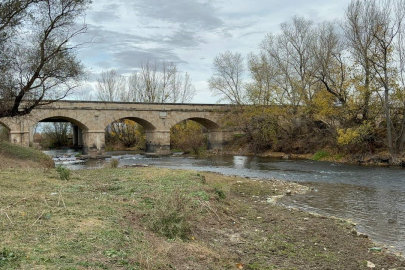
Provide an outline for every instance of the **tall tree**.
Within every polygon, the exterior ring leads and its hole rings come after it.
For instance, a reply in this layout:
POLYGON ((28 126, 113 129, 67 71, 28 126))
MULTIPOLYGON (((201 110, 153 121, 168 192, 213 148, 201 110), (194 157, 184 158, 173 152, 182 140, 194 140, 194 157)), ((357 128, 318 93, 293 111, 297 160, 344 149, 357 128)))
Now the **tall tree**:
POLYGON ((348 69, 348 64, 346 61, 344 56, 346 48, 344 42, 343 37, 339 35, 335 24, 330 22, 324 22, 318 26, 317 31, 316 39, 313 44, 312 50, 314 66, 312 72, 312 76, 318 80, 323 85, 327 92, 333 95, 341 105, 346 104, 349 95, 350 83, 350 73, 348 69))
POLYGON ((245 95, 243 85, 243 77, 245 69, 244 64, 244 60, 241 54, 237 52, 234 53, 229 51, 224 52, 215 57, 213 64, 213 69, 214 75, 208 80, 209 87, 213 92, 216 95, 220 96, 220 100, 225 100, 233 104, 242 105, 244 102, 245 95))
POLYGON ((278 103, 290 106, 294 115, 298 113, 298 108, 303 105, 307 105, 310 109, 315 92, 314 84, 316 80, 311 76, 313 69, 313 59, 311 50, 315 37, 313 22, 300 17, 294 17, 291 23, 284 23, 280 25, 281 32, 277 35, 268 34, 262 42, 260 46, 262 51, 266 56, 268 60, 274 65, 278 71, 275 77, 277 91, 278 103))
POLYGON ((370 62, 371 54, 371 50, 374 40, 373 32, 374 16, 376 8, 376 0, 353 0, 348 6, 345 12, 344 20, 342 25, 350 53, 353 58, 355 64, 359 66, 361 71, 360 76, 361 83, 357 90, 361 93, 362 101, 360 111, 363 115, 363 119, 366 120, 369 118, 369 108, 372 95, 372 84, 374 77, 371 60, 370 62))
POLYGON ((405 90, 401 84, 401 77, 403 77, 403 51, 403 45, 405 41, 404 29, 405 17, 405 0, 392 0, 378 1, 374 0, 369 3, 376 6, 372 14, 368 14, 372 19, 372 30, 373 42, 371 48, 369 48, 369 60, 376 75, 376 78, 381 88, 381 95, 387 129, 387 142, 392 161, 395 162, 398 155, 404 150, 405 142, 405 90))
POLYGON ((29 114, 34 108, 66 97, 68 93, 78 85, 78 81, 83 74, 83 67, 75 55, 75 51, 79 45, 71 43, 72 38, 84 33, 87 27, 85 23, 79 23, 79 19, 83 17, 90 0, 7 0, 0 3, 0 63, 0 117, 15 116, 29 114))

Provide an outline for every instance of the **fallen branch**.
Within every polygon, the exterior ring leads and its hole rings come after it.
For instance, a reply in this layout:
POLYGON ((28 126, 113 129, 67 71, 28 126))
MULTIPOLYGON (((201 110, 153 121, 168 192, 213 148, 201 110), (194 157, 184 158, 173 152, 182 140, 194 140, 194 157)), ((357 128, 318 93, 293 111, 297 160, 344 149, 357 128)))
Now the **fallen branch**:
POLYGON ((31 227, 35 225, 37 221, 41 218, 46 211, 44 210, 41 214, 31 226, 31 227))
POLYGON ((10 218, 6 212, 2 210, 2 211, 6 216, 10 223, 11 224, 13 224, 12 220, 10 218))
POLYGON ((217 218, 219 222, 220 221, 221 223, 221 219, 215 210, 211 208, 211 207, 208 202, 200 200, 199 200, 201 204, 207 207, 209 211, 210 210, 217 218))
POLYGON ((58 207, 60 205, 60 201, 62 201, 64 207, 66 210, 66 207, 62 194, 61 190, 58 191, 59 195, 58 202, 58 207))

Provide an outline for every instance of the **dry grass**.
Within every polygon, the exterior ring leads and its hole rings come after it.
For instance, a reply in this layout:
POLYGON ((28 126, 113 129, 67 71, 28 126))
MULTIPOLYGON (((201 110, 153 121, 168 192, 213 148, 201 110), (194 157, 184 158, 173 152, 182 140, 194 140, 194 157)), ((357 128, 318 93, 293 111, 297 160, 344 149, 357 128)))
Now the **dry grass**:
POLYGON ((287 188, 300 193, 302 186, 278 181, 255 181, 206 173, 149 168, 116 169, 107 169, 74 171, 68 181, 61 181, 56 170, 26 169, 9 169, 0 171, 0 268, 9 269, 220 269, 235 269, 240 264, 246 269, 367 269, 365 262, 369 260, 376 264, 378 269, 405 266, 404 262, 393 256, 385 253, 371 253, 367 250, 372 245, 369 240, 354 235, 350 224, 320 217, 315 217, 303 212, 285 209, 266 202, 268 197, 283 194, 287 188))

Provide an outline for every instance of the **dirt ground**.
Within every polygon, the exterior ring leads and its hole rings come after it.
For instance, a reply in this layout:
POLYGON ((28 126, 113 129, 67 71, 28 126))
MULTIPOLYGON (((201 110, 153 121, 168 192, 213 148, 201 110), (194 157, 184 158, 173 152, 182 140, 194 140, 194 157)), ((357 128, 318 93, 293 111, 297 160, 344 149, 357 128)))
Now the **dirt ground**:
POLYGON ((213 173, 200 173, 191 171, 151 168, 110 168, 74 171, 68 180, 61 180, 56 169, 0 169, 0 269, 176 269, 180 270, 193 269, 244 269, 253 270, 282 269, 287 270, 324 269, 405 269, 405 261, 383 249, 373 250, 374 245, 371 240, 356 233, 353 225, 348 222, 309 214, 301 211, 278 206, 274 203, 279 196, 293 196, 297 193, 308 192, 306 187, 293 183, 274 180, 257 180, 226 176, 213 173))

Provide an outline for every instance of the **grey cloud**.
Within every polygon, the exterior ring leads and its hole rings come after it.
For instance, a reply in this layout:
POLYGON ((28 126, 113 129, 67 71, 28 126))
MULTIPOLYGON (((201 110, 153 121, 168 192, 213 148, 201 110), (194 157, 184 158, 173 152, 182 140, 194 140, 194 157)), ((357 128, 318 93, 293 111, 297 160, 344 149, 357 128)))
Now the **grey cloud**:
POLYGON ((138 48, 134 48, 130 50, 117 52, 113 54, 114 61, 118 63, 122 68, 130 70, 134 70, 138 68, 141 61, 146 60, 161 62, 164 61, 172 62, 177 64, 180 63, 186 63, 183 61, 174 53, 167 49, 162 48, 158 48, 145 50, 138 48))
POLYGON ((169 22, 178 23, 188 26, 193 26, 202 29, 209 30, 224 26, 224 22, 216 16, 216 10, 211 3, 201 3, 196 1, 186 0, 137 0, 137 3, 133 4, 133 6, 138 13, 142 16, 150 17, 153 19, 158 19, 169 22))
POLYGON ((198 38, 194 32, 189 31, 180 29, 181 30, 176 31, 173 35, 167 35, 163 37, 164 42, 169 45, 177 47, 194 47, 198 46, 200 43, 206 43, 202 39, 198 38))
POLYGON ((96 23, 100 23, 108 21, 119 20, 120 18, 121 17, 117 14, 118 12, 119 5, 117 4, 110 4, 104 6, 102 11, 98 11, 94 12, 91 13, 91 19, 96 23))
MULTIPOLYGON (((198 41, 194 37, 194 33, 178 31, 172 36, 157 35, 152 37, 147 37, 104 30, 103 28, 90 25, 87 38, 82 36, 83 40, 94 36, 94 42, 80 52, 79 57, 86 58, 94 63, 95 66, 102 69, 107 69, 116 68, 119 72, 124 73, 131 72, 137 68, 141 60, 148 59, 154 61, 167 61, 175 63, 184 63, 173 50, 180 47, 194 46, 198 45, 198 41), (143 49, 144 44, 152 44, 154 48, 143 49)), ((75 42, 81 42, 77 40, 75 42)))
POLYGON ((99 23, 108 21, 119 20, 120 18, 121 17, 116 14, 108 11, 101 11, 97 12, 93 12, 91 18, 94 22, 99 23))
POLYGON ((162 35, 164 34, 156 34, 148 36, 129 34, 106 30, 100 26, 89 25, 87 33, 83 35, 76 37, 74 41, 77 43, 89 42, 91 39, 96 47, 112 50, 117 49, 124 49, 129 46, 146 44, 147 43, 152 43, 161 46, 166 46, 169 48, 175 49, 180 48, 195 47, 204 42, 201 38, 199 38, 195 32, 180 29, 172 34, 162 35))

